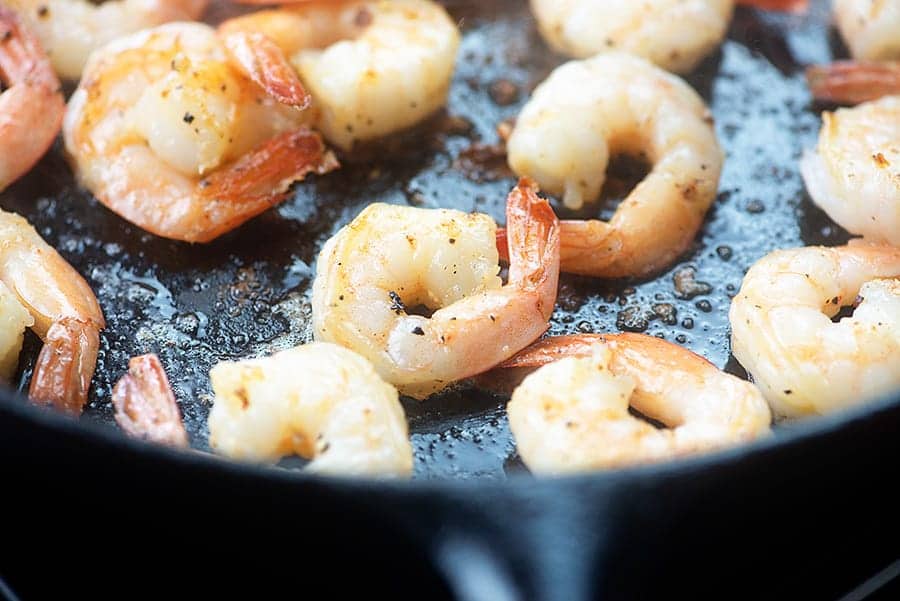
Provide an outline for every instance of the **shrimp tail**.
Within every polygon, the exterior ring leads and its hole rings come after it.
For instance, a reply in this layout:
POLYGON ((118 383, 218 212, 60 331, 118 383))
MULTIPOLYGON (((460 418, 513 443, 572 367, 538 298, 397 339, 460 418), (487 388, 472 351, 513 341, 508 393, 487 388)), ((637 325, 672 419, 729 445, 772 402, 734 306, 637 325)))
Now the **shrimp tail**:
POLYGON ((177 403, 164 370, 157 356, 153 354, 147 354, 130 359, 128 371, 114 386, 112 396, 116 422, 129 436, 175 447, 188 447, 188 440, 177 403))
POLYGON ((559 221, 547 200, 538 196, 538 185, 532 180, 524 176, 509 194, 506 207, 508 244, 510 257, 509 283, 524 290, 540 292, 539 297, 540 308, 547 320, 553 311, 558 280, 560 253, 560 228, 559 221))
POLYGON ((79 415, 87 399, 88 392, 95 367, 99 348, 99 330, 95 324, 72 318, 64 318, 51 325, 45 337, 44 344, 34 368, 28 397, 33 403, 41 405, 51 405, 59 411, 73 415, 79 415))
POLYGON ((849 61, 838 61, 828 65, 816 65, 807 68, 806 75, 809 87, 814 98, 820 101, 851 105, 877 99, 885 95, 900 94, 900 62, 861 62, 849 61))
POLYGON ((282 51, 272 40, 262 33, 236 31, 222 34, 222 40, 234 64, 248 77, 268 94, 279 102, 303 110, 311 105, 311 96, 304 87, 293 67, 289 64, 282 51))
POLYGON ((809 0, 737 0, 737 4, 757 8, 762 10, 788 12, 799 14, 803 14, 808 10, 809 0))

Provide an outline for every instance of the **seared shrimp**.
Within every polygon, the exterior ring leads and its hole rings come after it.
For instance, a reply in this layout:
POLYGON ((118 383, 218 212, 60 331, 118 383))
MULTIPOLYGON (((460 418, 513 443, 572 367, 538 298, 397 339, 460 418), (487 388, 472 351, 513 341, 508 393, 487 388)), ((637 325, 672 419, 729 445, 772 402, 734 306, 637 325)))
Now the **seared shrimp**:
POLYGON ((776 251, 763 258, 750 268, 730 309, 733 354, 752 376, 777 414, 791 417, 823 413, 862 402, 900 387, 900 249, 884 245, 874 245, 853 241, 849 245, 835 248, 810 247, 776 251), (852 316, 832 322, 841 307, 858 303, 852 316))
POLYGON ((642 276, 665 267, 689 246, 716 194, 723 158, 712 125, 712 116, 700 97, 685 82, 636 57, 620 53, 608 53, 588 60, 570 62, 556 69, 536 90, 518 118, 507 145, 509 165, 518 174, 535 178, 543 189, 561 196, 565 205, 574 209, 599 198, 610 154, 620 153, 643 156, 653 164, 653 169, 622 203, 609 223, 597 220, 562 222, 561 270, 600 277, 642 276))
POLYGON ((459 380, 486 371, 538 338, 547 328, 556 298, 559 254, 559 227, 553 211, 531 182, 521 181, 509 196, 506 207, 511 256, 508 283, 504 286, 499 276, 498 254, 495 243, 496 225, 488 216, 443 209, 431 210, 374 203, 327 242, 319 256, 312 300, 313 324, 316 339, 338 343, 368 358, 382 377, 408 395, 421 399, 459 380), (430 318, 407 311, 422 305, 434 311, 430 318))
POLYGON ((26 172, 42 157, 54 140, 62 122, 65 105, 60 89, 60 85, 37 39, 19 20, 15 13, 0 4, 0 191, 26 172))
POLYGON ((215 398, 209 418, 210 444, 214 450, 234 458, 262 462, 274 462, 286 455, 294 453, 311 460, 306 470, 334 474, 409 476, 412 471, 413 458, 404 412, 396 389, 383 381, 366 359, 347 349, 329 343, 313 343, 277 353, 267 358, 219 363, 210 372, 215 398))
POLYGON ((0 381, 9 381, 16 369, 23 342, 24 330, 33 325, 34 320, 18 300, 14 293, 0 280, 0 381))
POLYGON ((876 242, 886 242, 900 247, 900 96, 891 96, 852 108, 823 113, 823 124, 816 149, 805 154, 801 163, 801 170, 809 195, 832 219, 849 231, 876 242))
POLYGON ((900 3, 896 0, 834 0, 833 11, 837 26, 853 57, 860 60, 877 60, 900 59, 900 3))
POLYGON ((34 30, 49 54, 53 66, 61 77, 74 80, 79 78, 91 52, 116 38, 144 29, 172 21, 188 21, 199 19, 209 0, 110 0, 101 3, 88 0, 3 0, 3 3, 17 10, 34 30))
POLYGON ((117 382, 112 391, 112 400, 115 420, 125 433, 133 437, 176 447, 188 447, 188 441, 177 403, 164 370, 157 356, 152 354, 130 358, 128 372, 117 382))
POLYGON ((719 370, 705 359, 681 347, 650 336, 633 334, 561 336, 542 340, 503 364, 501 368, 541 368, 527 376, 514 391, 508 406, 509 423, 522 459, 534 473, 554 473, 609 468, 660 460, 749 441, 770 432, 771 414, 762 394, 753 385, 719 370), (629 405, 644 415, 668 426, 662 430, 628 413, 629 405))
POLYGON ((213 29, 202 24, 172 23, 119 39, 94 53, 76 92, 71 98, 63 127, 66 148, 81 182, 106 206, 124 218, 159 236, 192 242, 208 242, 285 199, 290 185, 310 172, 323 173, 337 166, 332 155, 326 151, 319 136, 305 128, 308 116, 298 109, 310 101, 294 72, 269 45, 253 43, 240 33, 219 37, 213 29))
POLYGON ((627 52, 647 59, 664 69, 675 72, 687 72, 722 42, 733 12, 734 0, 531 0, 531 7, 542 36, 558 52, 576 58, 589 58, 599 53, 615 50, 627 52))
POLYGON ((333 144, 347 150, 359 141, 369 140, 414 125, 444 105, 453 73, 460 35, 457 28, 440 5, 430 0, 370 0, 347 2, 302 2, 233 19, 222 24, 221 31, 263 34, 275 42, 287 55, 315 100, 316 127, 333 144))
POLYGON ((33 371, 29 394, 34 403, 50 405, 66 413, 79 414, 86 400, 99 349, 99 332, 106 324, 95 296, 86 282, 55 250, 44 241, 30 224, 21 216, 0 210, 0 280, 15 296, 19 304, 27 310, 31 318, 30 328, 45 342, 33 371))

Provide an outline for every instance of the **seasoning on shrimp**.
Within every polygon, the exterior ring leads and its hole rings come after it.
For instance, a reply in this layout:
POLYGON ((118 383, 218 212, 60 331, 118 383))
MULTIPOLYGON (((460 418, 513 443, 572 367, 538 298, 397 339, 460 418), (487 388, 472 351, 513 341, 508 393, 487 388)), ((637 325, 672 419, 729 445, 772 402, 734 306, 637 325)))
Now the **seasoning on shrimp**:
POLYGON ((699 96, 687 83, 639 58, 620 53, 607 53, 588 60, 569 62, 554 70, 545 82, 540 85, 521 112, 508 142, 508 163, 517 174, 533 177, 544 190, 561 196, 565 206, 576 209, 599 198, 609 157, 618 153, 644 156, 654 167, 621 203, 611 220, 565 221, 561 222, 561 270, 600 277, 646 276, 667 266, 691 244, 715 195, 724 158, 713 129, 711 114, 699 96))
POLYGON ((396 389, 383 381, 365 358, 337 345, 317 342, 277 353, 267 358, 218 363, 210 372, 215 399, 209 418, 210 444, 214 450, 233 458, 261 462, 274 462, 286 455, 295 453, 311 460, 305 470, 321 473, 352 475, 408 476, 412 473, 413 459, 405 416, 396 389))
POLYGON ((50 57, 53 67, 62 78, 75 80, 79 78, 91 53, 116 38, 171 21, 190 21, 200 18, 209 0, 108 0, 102 3, 90 0, 3 0, 3 4, 18 10, 29 26, 34 30, 50 57))
POLYGON ((814 202, 835 221, 853 234, 862 235, 868 240, 900 246, 900 96, 890 96, 852 108, 823 113, 823 123, 816 148, 805 153, 801 163, 801 171, 808 191, 814 202))
POLYGON ((318 259, 312 302, 313 326, 316 339, 338 343, 359 353, 371 361, 380 375, 406 394, 420 399, 464 378, 486 371, 534 341, 545 331, 556 300, 559 255, 559 224, 547 201, 538 197, 535 184, 523 179, 509 195, 506 208, 510 259, 508 284, 502 284, 495 240, 496 224, 486 215, 442 209, 422 209, 373 203, 325 244, 318 259), (422 306, 433 312, 429 318, 403 308, 422 306))
POLYGON ((512 432, 520 455, 531 471, 542 474, 614 468, 702 452, 749 441, 770 433, 771 413, 759 390, 749 383, 719 370, 707 360, 677 345, 649 336, 637 334, 590 334, 545 338, 501 365, 501 371, 533 371, 515 389, 507 408, 512 432), (667 426, 661 429, 629 413, 629 407, 667 426))
MULTIPOLYGON (((99 331, 106 326, 103 315, 93 292, 83 278, 50 246, 45 242, 25 219, 18 215, 0 210, 0 282, 15 296, 15 300, 31 317, 26 320, 19 315, 15 321, 30 328, 45 342, 33 370, 29 394, 32 402, 54 406, 57 410, 78 415, 86 401, 99 349, 99 331)), ((9 334, 14 338, 13 344, 6 347, 6 370, 14 363, 10 353, 18 354, 20 329, 16 329, 9 334)), ((6 298, 7 311, 14 299, 6 298)))
POLYGON ((900 249, 885 245, 867 244, 857 240, 840 247, 809 247, 775 251, 764 257, 751 267, 732 303, 729 316, 732 330, 732 352, 751 376, 777 414, 791 417, 825 413, 854 404, 862 403, 900 388, 900 249), (831 319, 843 308, 855 304, 853 315, 835 322, 831 319))
POLYGON ((291 184, 311 173, 325 173, 338 165, 317 134, 306 128, 311 116, 299 109, 310 101, 297 76, 270 44, 255 45, 252 36, 238 32, 219 35, 210 27, 195 23, 172 23, 119 39, 93 54, 81 83, 71 98, 63 127, 66 148, 80 181, 106 206, 129 221, 159 236, 192 242, 209 242, 285 199, 291 184))
POLYGON ((300 2, 231 19, 221 25, 222 32, 243 32, 266 35, 286 54, 314 98, 315 126, 329 142, 344 149, 351 149, 357 142, 369 140, 412 126, 440 109, 445 103, 454 69, 460 33, 441 5, 430 0, 395 0, 391 2, 369 0, 349 2, 300 2))
POLYGON ((60 90, 60 84, 38 40, 13 11, 0 4, 0 191, 27 172, 43 156, 54 140, 62 122, 65 105, 60 90))

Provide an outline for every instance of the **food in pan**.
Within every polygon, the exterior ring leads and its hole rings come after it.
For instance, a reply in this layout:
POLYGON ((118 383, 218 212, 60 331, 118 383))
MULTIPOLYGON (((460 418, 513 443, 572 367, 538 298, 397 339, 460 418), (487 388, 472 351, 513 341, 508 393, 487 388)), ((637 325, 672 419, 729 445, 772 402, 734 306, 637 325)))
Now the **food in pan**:
POLYGON ((838 61, 827 65, 815 65, 807 68, 807 80, 814 98, 821 101, 850 105, 878 99, 887 95, 900 95, 900 61, 879 62, 838 61))
POLYGON ((520 455, 532 472, 542 474, 612 468, 661 460, 749 441, 770 433, 771 411, 756 386, 722 371, 703 358, 679 346, 651 336, 636 334, 586 334, 545 338, 502 364, 501 369, 533 370, 514 391, 508 406, 509 423, 520 455), (630 407, 666 426, 661 429, 629 413, 630 407))
POLYGON ((261 33, 275 42, 289 58, 314 98, 315 126, 329 142, 345 150, 353 147, 356 142, 371 140, 414 125, 440 109, 445 103, 454 69, 460 34, 442 6, 430 0, 395 0, 391 2, 371 0, 362 2, 299 3, 232 19, 222 24, 222 30, 261 33))
MULTIPOLYGON (((45 342, 33 370, 29 398, 35 403, 49 405, 62 412, 78 415, 86 402, 99 348, 99 331, 105 327, 104 318, 95 296, 89 285, 52 247, 48 245, 25 219, 18 215, 0 210, 0 280, 30 316, 30 328, 45 342)), ((7 335, 18 342, 22 330, 18 328, 7 335)), ((18 347, 15 341, 5 352, 18 347)), ((19 327, 29 325, 19 318, 19 327)), ((4 304, 15 302, 7 297, 4 304)))
POLYGON ((37 38, 20 21, 14 12, 0 5, 0 191, 26 172, 42 157, 54 140, 62 122, 65 105, 60 89, 60 84, 37 38))
POLYGON ((900 248, 856 241, 841 247, 809 247, 776 251, 763 258, 751 267, 730 307, 733 354, 748 372, 778 415, 793 417, 826 413, 851 404, 863 402, 900 388, 900 248), (842 307, 856 305, 852 315, 833 322, 842 307))
POLYGON ((274 462, 286 455, 295 454, 311 459, 305 470, 322 473, 408 476, 412 473, 413 459, 405 415, 395 388, 384 382, 365 358, 338 345, 317 342, 280 352, 266 358, 217 364, 210 373, 215 397, 214 405, 209 418, 210 444, 216 451, 235 458, 264 462, 274 462))
POLYGON ((823 124, 816 149, 806 152, 801 163, 801 171, 808 191, 813 200, 835 221, 850 232, 877 242, 886 242, 900 247, 900 96, 890 96, 851 108, 843 108, 822 114, 823 124))
POLYGON ((895 0, 833 0, 833 11, 836 24, 853 57, 862 60, 877 60, 900 59, 900 3, 895 0))
MULTIPOLYGON (((70 100, 63 127, 65 145, 78 178, 103 204, 124 218, 157 235, 192 242, 210 241, 287 198, 290 185, 310 173, 324 173, 336 167, 336 161, 324 146, 318 134, 307 129, 308 116, 297 108, 308 102, 294 73, 276 61, 268 73, 291 78, 281 82, 267 80, 282 100, 286 89, 299 91, 288 106, 245 76, 248 60, 234 60, 216 30, 203 24, 173 23, 120 38, 91 55, 82 80, 70 100)), ((274 58, 265 45, 256 57, 264 66, 274 58)))
POLYGON ((130 358, 128 371, 115 385, 112 392, 112 401, 115 419, 120 428, 129 436, 175 447, 188 447, 188 438, 181 419, 180 411, 164 370, 157 356, 152 354, 130 358))
POLYGON ((313 288, 312 317, 316 340, 338 343, 371 360, 378 374, 407 395, 421 399, 455 382, 490 369, 537 339, 546 329, 556 301, 559 266, 559 226, 547 200, 538 197, 536 185, 523 179, 509 195, 506 209, 510 259, 508 283, 502 284, 495 240, 496 224, 487 215, 443 209, 421 209, 375 203, 368 207, 326 243, 319 255, 313 288), (430 317, 411 312, 420 305, 432 312, 430 317))
POLYGON ((12 291, 0 280, 0 381, 9 383, 18 365, 20 352, 22 348, 25 328, 33 326, 34 320, 12 291))
POLYGON ((9 6, 20 13, 29 26, 33 28, 50 57, 53 66, 60 77, 75 80, 79 78, 91 52, 118 37, 172 21, 186 21, 200 18, 209 0, 112 0, 100 3, 89 0, 2 0, 2 4, 9 6))
POLYGON ((563 222, 561 238, 561 270, 600 277, 646 276, 670 264, 692 241, 716 195, 723 158, 712 124, 712 116, 701 98, 687 83, 639 58, 621 53, 607 53, 588 60, 569 62, 558 68, 538 87, 518 117, 508 143, 509 164, 516 173, 532 177, 547 191, 561 196, 566 207, 577 208, 598 198, 606 176, 606 167, 611 155, 628 154, 645 158, 653 168, 620 205, 610 222, 598 220, 563 222))

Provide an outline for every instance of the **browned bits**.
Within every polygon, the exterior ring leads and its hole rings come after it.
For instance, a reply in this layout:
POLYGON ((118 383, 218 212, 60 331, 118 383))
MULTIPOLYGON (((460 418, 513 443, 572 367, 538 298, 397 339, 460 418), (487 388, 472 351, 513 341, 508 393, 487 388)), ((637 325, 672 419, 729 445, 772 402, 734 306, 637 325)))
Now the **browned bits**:
POLYGON ((491 83, 488 90, 490 96, 494 103, 501 106, 507 106, 516 102, 519 97, 519 89, 517 85, 506 79, 500 79, 491 83))

